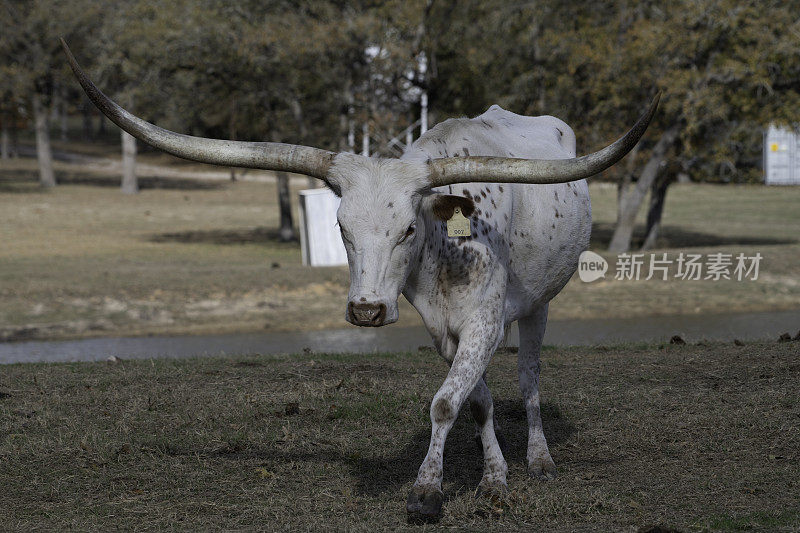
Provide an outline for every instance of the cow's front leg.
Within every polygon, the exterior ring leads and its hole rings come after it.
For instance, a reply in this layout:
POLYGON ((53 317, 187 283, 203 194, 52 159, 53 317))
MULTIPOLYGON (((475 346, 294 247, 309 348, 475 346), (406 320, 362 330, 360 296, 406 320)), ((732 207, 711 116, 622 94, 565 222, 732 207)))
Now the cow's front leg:
MULTIPOLYGON (((443 453, 446 437, 457 417, 463 403, 479 382, 502 335, 502 325, 493 325, 488 320, 477 323, 461 332, 457 351, 447 377, 433 399, 430 410, 432 430, 428 452, 419 470, 418 477, 407 499, 407 511, 411 522, 429 522, 437 520, 441 512, 443 497, 441 489, 443 453)), ((485 489, 504 487, 507 467, 494 435, 492 408, 483 421, 481 434, 484 438, 484 449, 489 446, 491 460, 486 462, 488 470, 484 473, 485 489)))

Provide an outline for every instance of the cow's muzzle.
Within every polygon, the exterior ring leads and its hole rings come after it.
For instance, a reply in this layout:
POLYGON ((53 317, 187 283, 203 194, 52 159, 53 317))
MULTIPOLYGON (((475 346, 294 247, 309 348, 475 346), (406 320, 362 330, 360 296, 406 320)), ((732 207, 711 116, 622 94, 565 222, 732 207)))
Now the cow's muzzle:
POLYGON ((375 327, 384 325, 387 315, 387 306, 382 303, 371 303, 357 302, 349 301, 347 309, 347 317, 350 322, 355 325, 362 326, 375 327))

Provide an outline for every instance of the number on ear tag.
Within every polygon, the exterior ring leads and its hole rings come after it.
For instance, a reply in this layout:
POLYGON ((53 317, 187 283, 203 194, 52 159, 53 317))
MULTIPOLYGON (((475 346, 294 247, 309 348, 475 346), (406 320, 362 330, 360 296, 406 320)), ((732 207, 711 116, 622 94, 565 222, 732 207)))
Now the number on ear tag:
POLYGON ((447 231, 448 237, 470 237, 471 233, 470 220, 463 216, 460 207, 455 207, 452 217, 447 222, 447 231))

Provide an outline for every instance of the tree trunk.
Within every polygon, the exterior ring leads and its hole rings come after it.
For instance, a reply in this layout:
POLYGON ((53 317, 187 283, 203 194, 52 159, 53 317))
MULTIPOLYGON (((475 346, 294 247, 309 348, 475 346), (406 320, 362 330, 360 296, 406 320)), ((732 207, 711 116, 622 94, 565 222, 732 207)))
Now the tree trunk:
POLYGON ((92 126, 92 106, 86 101, 82 101, 80 109, 81 109, 82 123, 82 134, 83 140, 91 140, 94 138, 94 134, 92 126))
POLYGON ((618 183, 617 190, 617 206, 616 221, 618 224, 622 217, 622 207, 624 203, 623 200, 628 193, 633 182, 633 177, 635 170, 639 149, 641 143, 637 143, 627 156, 627 159, 625 167, 625 172, 622 178, 618 183))
POLYGON ((122 152, 122 165, 123 169, 121 187, 121 192, 125 194, 135 194, 139 191, 136 173, 136 163, 137 147, 135 138, 123 130, 121 130, 122 152))
POLYGON ((279 237, 282 242, 286 242, 296 240, 295 232, 293 227, 289 181, 289 177, 287 173, 283 172, 276 172, 278 192, 278 197, 280 217, 279 237))
POLYGON ((10 158, 10 144, 9 125, 9 121, 8 117, 4 117, 0 118, 0 159, 6 160, 10 158))
POLYGON ((42 102, 42 98, 40 94, 34 92, 32 99, 35 125, 35 134, 40 177, 40 184, 44 187, 52 187, 56 185, 53 166, 53 160, 50 142, 50 136, 47 111, 42 102))
POLYGON ((18 120, 16 116, 14 121, 10 127, 10 154, 12 158, 19 158, 19 145, 18 134, 20 127, 18 120))
POLYGON ((340 109, 339 132, 340 136, 339 147, 339 152, 344 152, 348 151, 348 138, 349 128, 352 109, 352 103, 353 99, 352 90, 352 81, 348 78, 343 89, 343 102, 340 109))
POLYGON ((649 250, 655 247, 660 230, 664 204, 667 190, 672 181, 671 177, 667 173, 662 171, 652 187, 647 218, 646 235, 645 239, 640 250, 649 250))
MULTIPOLYGON (((235 97, 232 97, 230 102, 229 129, 229 139, 235 141, 237 137, 236 121, 237 117, 237 101, 235 97)), ((237 171, 236 167, 230 167, 230 181, 234 183, 237 179, 237 171)))
MULTIPOLYGON (((297 125, 300 139, 300 143, 305 143, 308 133, 308 132, 304 118, 303 111, 299 101, 297 98, 292 98, 290 105, 295 121, 297 125)), ((308 188, 312 189, 317 187, 317 180, 312 177, 308 177, 308 188)))
POLYGON ((619 217, 609 247, 609 251, 617 253, 627 252, 630 248, 636 217, 648 190, 656 179, 667 152, 674 143, 680 130, 678 125, 673 125, 664 132, 652 150, 651 156, 644 168, 635 186, 631 188, 621 199, 621 205, 619 209, 619 217))
POLYGON ((59 92, 59 97, 58 114, 60 130, 60 140, 65 143, 68 139, 67 102, 67 91, 63 86, 59 92))

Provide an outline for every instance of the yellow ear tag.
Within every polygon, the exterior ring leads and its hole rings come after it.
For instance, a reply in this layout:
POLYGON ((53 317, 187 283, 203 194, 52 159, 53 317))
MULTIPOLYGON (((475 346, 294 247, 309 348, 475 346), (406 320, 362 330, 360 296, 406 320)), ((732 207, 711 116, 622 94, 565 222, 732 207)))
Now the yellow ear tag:
POLYGON ((460 207, 455 207, 452 217, 447 222, 447 231, 448 237, 470 237, 471 235, 470 220, 463 216, 460 207))

